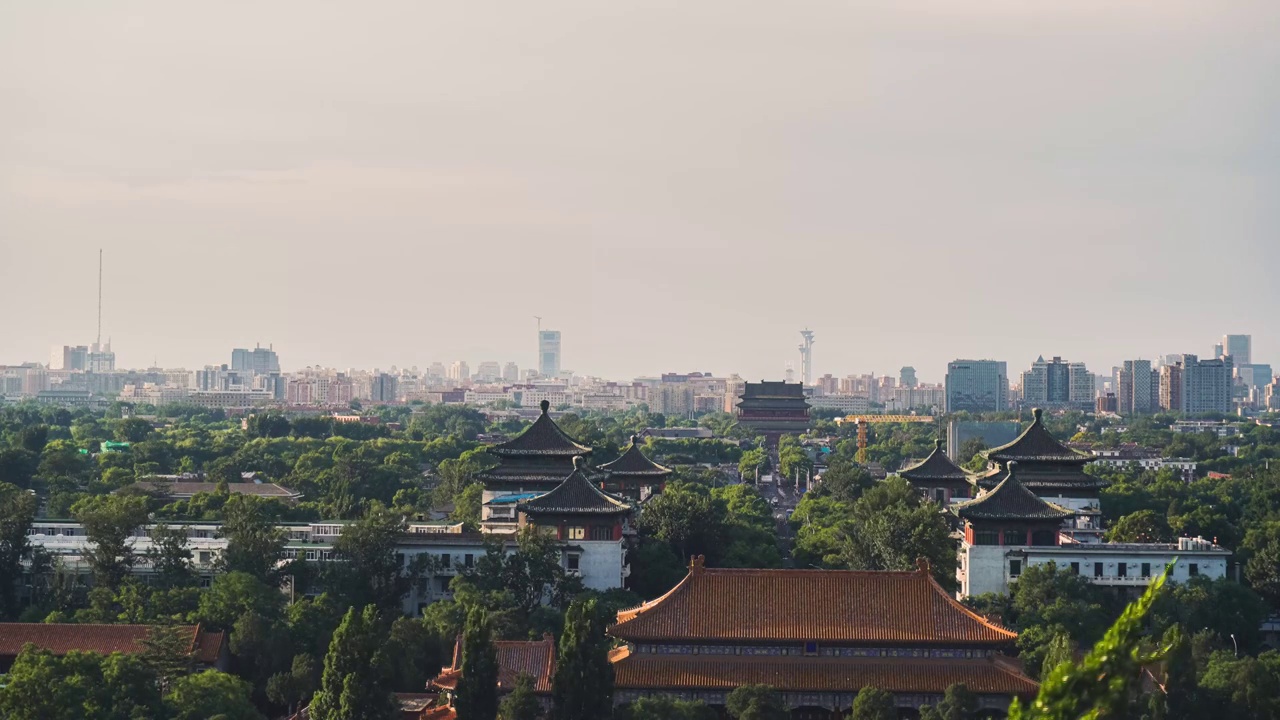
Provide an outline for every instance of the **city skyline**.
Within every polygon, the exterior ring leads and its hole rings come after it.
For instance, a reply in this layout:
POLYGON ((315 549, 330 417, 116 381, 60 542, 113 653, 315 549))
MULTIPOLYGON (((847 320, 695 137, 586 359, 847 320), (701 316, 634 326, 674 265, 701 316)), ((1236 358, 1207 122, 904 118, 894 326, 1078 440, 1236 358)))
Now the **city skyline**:
POLYGON ((679 9, 621 2, 605 13, 564 0, 492 15, 468 7, 396 2, 370 14, 287 2, 254 9, 252 24, 230 9, 141 0, 126 14, 104 6, 12 5, 0 21, 0 142, 0 300, 10 309, 0 351, 6 363, 44 358, 50 347, 94 338, 97 249, 105 249, 104 331, 125 365, 200 365, 229 347, 271 341, 292 362, 363 367, 504 356, 532 367, 533 314, 564 333, 564 367, 620 377, 691 365, 771 378, 797 362, 797 330, 815 331, 814 374, 854 367, 889 371, 908 363, 934 379, 954 357, 996 357, 1019 369, 1042 353, 1107 367, 1126 358, 1170 352, 1207 354, 1224 333, 1254 332, 1258 359, 1280 358, 1272 315, 1279 304, 1278 177, 1274 77, 1280 49, 1271 36, 1280 6, 1259 0, 1218 8, 1178 0, 1158 13, 1098 1, 1032 8, 985 0, 960 13, 942 5, 885 3, 791 7, 717 1, 679 9))

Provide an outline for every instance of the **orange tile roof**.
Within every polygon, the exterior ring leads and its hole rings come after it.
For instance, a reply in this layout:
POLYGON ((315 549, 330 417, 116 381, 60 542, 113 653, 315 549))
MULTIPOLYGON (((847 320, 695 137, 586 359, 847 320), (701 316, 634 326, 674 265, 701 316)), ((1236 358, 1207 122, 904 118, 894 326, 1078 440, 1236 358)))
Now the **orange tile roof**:
MULTIPOLYGON (((14 623, 0 623, 0 656, 17 656, 27 643, 61 656, 73 651, 97 652, 104 655, 119 652, 132 654, 142 652, 146 649, 142 642, 150 635, 153 625, 14 623)), ((210 664, 216 661, 225 637, 223 632, 204 632, 199 625, 175 626, 191 636, 190 650, 197 662, 210 664)))
MULTIPOLYGON (((550 693, 552 680, 555 670, 555 641, 550 634, 537 641, 495 641, 499 667, 498 690, 503 693, 512 690, 520 675, 530 675, 534 680, 534 691, 538 693, 550 693)), ((455 643, 454 655, 451 665, 442 669, 441 674, 431 681, 432 685, 445 689, 454 689, 461 676, 461 636, 455 643)))
POLYGON ((1038 685, 1019 671, 1016 665, 1006 659, 963 659, 869 658, 663 655, 631 652, 625 648, 610 655, 614 665, 616 689, 677 691, 731 689, 747 684, 767 684, 781 691, 855 693, 863 687, 872 686, 897 693, 926 693, 941 694, 952 684, 963 683, 974 693, 1029 696, 1037 693, 1038 685))
POLYGON ((667 594, 636 608, 619 612, 609 634, 627 641, 823 642, 935 646, 1007 645, 1016 639, 1016 633, 984 619, 957 602, 933 580, 925 564, 912 571, 864 571, 721 569, 702 568, 701 558, 695 558, 688 576, 667 594))

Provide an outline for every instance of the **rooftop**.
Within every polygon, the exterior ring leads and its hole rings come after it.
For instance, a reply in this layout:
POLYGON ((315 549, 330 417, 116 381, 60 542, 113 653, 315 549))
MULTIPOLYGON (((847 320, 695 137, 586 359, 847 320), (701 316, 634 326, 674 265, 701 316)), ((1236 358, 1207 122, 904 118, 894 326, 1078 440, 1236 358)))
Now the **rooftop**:
POLYGON ((496 445, 489 449, 491 453, 502 458, 516 456, 562 456, 569 457, 591 454, 591 448, 579 444, 562 431, 549 415, 550 403, 544 399, 541 403, 541 413, 531 426, 518 436, 506 442, 496 445))
MULTIPOLYGON (((218 491, 219 482, 147 480, 134 483, 130 487, 162 493, 169 497, 189 497, 202 493, 214 493, 218 491)), ((250 495, 267 498, 294 499, 301 497, 300 493, 275 483, 245 482, 226 483, 227 490, 232 494, 250 495)))
POLYGON ((953 505, 950 509, 965 520, 1061 520, 1074 515, 1071 511, 1041 499, 1023 485, 1016 477, 1018 463, 1010 462, 1004 478, 992 489, 985 492, 975 499, 953 505))
MULTIPOLYGON (((74 651, 93 652, 106 655, 116 652, 129 654, 140 653, 146 649, 143 643, 156 627, 147 625, 81 624, 25 623, 0 623, 0 657, 13 657, 18 655, 27 643, 61 656, 74 651)), ((204 631, 200 625, 184 625, 175 627, 190 638, 189 649, 197 663, 210 664, 215 663, 225 640, 225 633, 204 631)))
POLYGON ((522 512, 533 514, 629 514, 633 508, 627 501, 605 492, 589 480, 584 473, 585 461, 580 457, 574 457, 574 471, 561 483, 551 491, 517 504, 517 508, 522 512))
MULTIPOLYGON (((499 669, 498 692, 511 691, 520 675, 528 675, 534 679, 534 690, 538 693, 550 693, 556 663, 554 638, 549 633, 536 641, 495 641, 499 669)), ((456 640, 451 665, 444 667, 431 684, 446 690, 455 689, 461 676, 462 654, 462 639, 460 635, 456 640)))
POLYGON ((1053 437, 1043 423, 1043 411, 1037 407, 1033 411, 1033 421, 1016 440, 1004 445, 983 452, 989 460, 1001 463, 1012 461, 1025 462, 1046 462, 1069 463, 1082 465, 1092 461, 1094 457, 1067 447, 1053 437))
POLYGON ((961 481, 968 482, 968 474, 951 460, 942 449, 942 442, 939 438, 935 443, 935 448, 929 456, 919 463, 900 471, 899 475, 910 481, 939 480, 961 481))
POLYGON ((613 475, 630 476, 644 476, 665 477, 671 474, 671 470, 652 461, 638 448, 639 437, 632 435, 631 444, 621 456, 614 461, 599 466, 599 468, 613 475))
POLYGON ((1005 645, 1016 640, 1016 633, 987 621, 961 605, 934 581, 925 563, 911 571, 875 571, 712 569, 703 567, 702 559, 696 557, 686 578, 665 595, 636 608, 620 612, 609 634, 627 641, 685 641, 822 642, 850 644, 929 645, 1005 645))

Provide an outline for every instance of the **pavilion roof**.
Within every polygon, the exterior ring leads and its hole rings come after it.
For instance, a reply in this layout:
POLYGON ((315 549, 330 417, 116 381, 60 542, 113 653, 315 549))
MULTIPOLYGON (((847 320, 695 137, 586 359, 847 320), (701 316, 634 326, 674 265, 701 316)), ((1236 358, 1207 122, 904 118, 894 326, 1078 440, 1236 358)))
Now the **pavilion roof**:
POLYGON ((1064 445, 1052 436, 1043 424, 1043 411, 1037 407, 1033 412, 1033 422, 1013 441, 1002 446, 983 452, 989 460, 1003 463, 1011 461, 1025 462, 1085 464, 1094 460, 1092 456, 1072 449, 1064 445))
POLYGON ((1071 511, 1043 500, 1020 482, 1017 476, 1018 463, 1011 462, 1004 478, 992 489, 972 500, 952 505, 951 510, 964 520, 1060 520, 1074 515, 1071 511))
POLYGON ((579 444, 562 431, 549 415, 549 402, 545 400, 541 404, 541 414, 530 427, 518 436, 510 440, 492 447, 487 451, 499 457, 538 456, 567 456, 588 455, 593 451, 589 447, 579 444))
POLYGON ((929 456, 919 463, 903 470, 897 474, 911 481, 933 480, 968 481, 968 474, 950 459, 942 449, 942 440, 935 440, 935 448, 929 456))
POLYGON ((567 478, 551 491, 517 504, 517 509, 528 514, 589 515, 630 513, 633 507, 626 501, 602 490, 585 475, 585 461, 580 457, 574 457, 575 469, 567 478))
POLYGON ((668 468, 655 463, 646 456, 638 447, 639 437, 632 435, 631 444, 621 456, 613 461, 599 466, 599 470, 604 470, 612 475, 633 476, 651 476, 664 477, 670 475, 672 471, 668 468))
POLYGON ((781 642, 814 642, 924 646, 1004 645, 1015 641, 1016 633, 989 622, 961 605, 934 581, 925 562, 914 571, 851 571, 775 569, 704 569, 701 558, 694 558, 689 575, 667 594, 636 608, 619 612, 609 634, 626 641, 714 641, 770 643, 781 642))
MULTIPOLYGON (((106 655, 116 652, 134 654, 146 651, 146 640, 163 627, 147 625, 102 624, 0 623, 0 657, 16 657, 27 643, 60 656, 73 651, 93 652, 106 655)), ((187 648, 197 663, 212 664, 216 662, 226 638, 225 632, 205 630, 202 625, 182 625, 173 627, 190 641, 187 648)))

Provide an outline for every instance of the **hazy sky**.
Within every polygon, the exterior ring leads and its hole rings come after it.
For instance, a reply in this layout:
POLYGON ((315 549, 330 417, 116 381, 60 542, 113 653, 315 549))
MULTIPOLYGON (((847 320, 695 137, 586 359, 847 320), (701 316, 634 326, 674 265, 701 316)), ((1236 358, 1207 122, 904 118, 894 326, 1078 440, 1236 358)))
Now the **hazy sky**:
POLYGON ((1021 370, 1039 354, 1082 360, 1104 372, 1124 358, 1179 352, 1206 353, 1223 332, 1252 332, 1255 360, 1280 363, 1280 5, 1276 0, 856 1, 639 0, 408 2, 0 1, 0 364, 47 359, 50 345, 93 342, 97 248, 106 252, 105 328, 124 366, 195 366, 228 361, 231 347, 273 342, 285 366, 400 367, 454 359, 535 362, 535 314, 564 333, 564 367, 615 377, 694 369, 775 378, 797 360, 798 329, 815 329, 817 373, 891 372, 908 363, 933 382, 955 357, 995 357, 1021 370))

